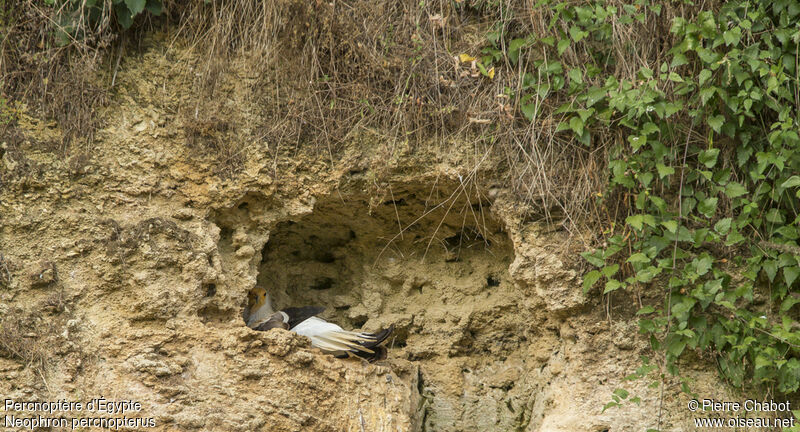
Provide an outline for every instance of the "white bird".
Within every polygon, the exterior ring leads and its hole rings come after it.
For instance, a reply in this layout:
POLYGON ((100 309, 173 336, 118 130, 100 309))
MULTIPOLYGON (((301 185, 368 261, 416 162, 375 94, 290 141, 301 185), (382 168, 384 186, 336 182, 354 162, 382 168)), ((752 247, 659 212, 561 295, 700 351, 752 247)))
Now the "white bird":
POLYGON ((339 357, 346 357, 353 354, 371 361, 382 359, 386 357, 386 349, 380 345, 393 332, 393 326, 375 333, 371 333, 347 331, 335 324, 314 316, 324 311, 324 307, 310 306, 295 308, 289 308, 276 312, 273 309, 266 290, 262 287, 255 287, 249 293, 246 314, 247 326, 255 330, 264 331, 274 328, 282 328, 307 337, 311 340, 312 346, 339 357))

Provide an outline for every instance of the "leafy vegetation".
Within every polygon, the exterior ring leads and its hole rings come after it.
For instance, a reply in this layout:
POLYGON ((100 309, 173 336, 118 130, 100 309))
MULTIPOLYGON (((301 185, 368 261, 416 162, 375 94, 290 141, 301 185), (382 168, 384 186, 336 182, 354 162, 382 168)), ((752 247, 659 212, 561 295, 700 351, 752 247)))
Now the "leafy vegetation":
MULTIPOLYGON (((491 147, 505 143, 517 191, 541 198, 545 212, 555 200, 567 215, 579 208, 603 225, 597 248, 582 255, 595 268, 584 276, 584 290, 609 296, 642 292, 646 301, 639 310, 640 328, 663 359, 646 363, 635 376, 642 378, 657 367, 679 375, 678 361, 690 351, 715 359, 723 376, 734 386, 759 386, 788 394, 800 389, 798 311, 800 280, 800 164, 798 55, 800 2, 794 0, 705 2, 702 7, 688 2, 539 0, 536 4, 482 0, 459 2, 407 2, 401 9, 364 1, 343 12, 326 3, 315 6, 294 4, 290 10, 252 2, 197 2, 184 16, 197 20, 195 34, 206 35, 214 29, 220 37, 209 37, 209 77, 220 73, 210 62, 235 48, 258 44, 269 48, 278 34, 291 54, 274 58, 299 62, 297 82, 304 83, 267 117, 280 119, 262 135, 270 141, 323 142, 328 151, 351 134, 354 125, 390 131, 386 138, 401 140, 428 132, 443 143, 457 134, 485 136, 491 147), (564 192, 556 193, 551 173, 582 165, 591 177, 592 157, 603 157, 608 165, 592 206, 584 206, 587 194, 574 185, 582 176, 562 180, 564 192), (474 14, 481 23, 489 21, 486 36, 477 47, 456 43, 474 14), (283 22, 276 28, 258 28, 259 23, 283 22), (569 166, 551 164, 541 153, 569 166), (292 28, 312 29, 299 35, 292 28), (407 20, 403 14, 427 19, 407 20)), ((81 40, 102 29, 131 27, 137 17, 162 14, 159 0, 46 0, 58 25, 55 38, 63 44, 81 40)), ((17 37, 4 37, 4 67, 25 63, 43 37, 15 21, 17 37)), ((14 74, 5 69, 4 94, 33 94, 46 103, 53 80, 28 93, 26 86, 39 72, 33 67, 14 74)), ((21 7, 9 2, 3 8, 3 21, 22 15, 21 7)), ((50 111, 70 112, 66 102, 50 111)), ((617 401, 630 400, 625 392, 616 393, 617 401)), ((591 178, 580 184, 584 189, 595 185, 591 178)), ((266 81, 285 78, 264 74, 266 81)))
MULTIPOLYGON (((631 30, 661 16, 666 7, 646 0, 617 5, 602 1, 576 3, 542 0, 535 7, 552 11, 547 33, 509 36, 489 34, 489 50, 499 50, 511 67, 524 64, 519 87, 506 92, 517 100, 523 116, 535 121, 546 101, 558 101, 558 132, 570 134, 588 148, 598 148, 594 137, 616 133, 618 137, 608 145, 608 192, 598 194, 599 206, 614 215, 604 234, 604 247, 582 254, 596 269, 585 275, 584 290, 600 285, 604 295, 623 290, 663 294, 663 303, 647 304, 638 311, 640 330, 648 336, 653 348, 664 353, 664 368, 679 376, 678 359, 689 350, 713 355, 723 376, 734 386, 762 386, 784 394, 800 389, 800 325, 796 305, 800 300, 800 174, 800 84, 797 65, 800 1, 734 0, 690 13, 672 11, 670 37, 651 41, 666 46, 665 55, 633 65, 619 63, 619 52, 636 48, 620 38, 619 26, 631 30), (570 67, 560 60, 569 49, 590 53, 586 64, 570 67)), ((628 397, 615 393, 615 403, 628 397)))
POLYGON ((108 23, 108 18, 110 14, 122 30, 126 30, 132 26, 135 18, 146 11, 155 16, 161 15, 163 6, 160 0, 112 0, 110 3, 102 0, 45 0, 46 5, 54 8, 57 22, 56 29, 56 39, 60 45, 67 45, 74 40, 84 40, 88 31, 96 32, 108 23))
MULTIPOLYGON (((0 94, 16 110, 35 112, 58 123, 62 132, 60 144, 49 147, 65 154, 77 144, 85 150, 91 146, 99 120, 95 110, 104 104, 109 86, 104 80, 98 79, 98 71, 107 65, 108 55, 114 47, 118 47, 119 35, 133 24, 136 17, 159 15, 164 11, 161 0, 21 0, 0 2, 0 94)), ((15 128, 15 122, 5 115, 5 121, 0 122, 0 132, 8 134, 15 128)))

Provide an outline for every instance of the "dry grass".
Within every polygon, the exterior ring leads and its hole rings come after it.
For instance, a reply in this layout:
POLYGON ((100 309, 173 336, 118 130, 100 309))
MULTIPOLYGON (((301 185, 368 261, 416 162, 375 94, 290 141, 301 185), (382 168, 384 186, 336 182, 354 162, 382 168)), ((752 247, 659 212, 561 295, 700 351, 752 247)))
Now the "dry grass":
POLYGON ((46 323, 36 322, 31 315, 21 313, 21 311, 16 311, 19 313, 8 314, 0 318, 0 356, 17 360, 23 362, 26 366, 34 368, 39 371, 44 371, 50 354, 44 337, 49 327, 46 323))
POLYGON ((65 157, 74 143, 83 148, 91 147, 97 125, 96 109, 106 102, 105 86, 95 78, 105 58, 105 54, 115 37, 109 29, 107 17, 95 28, 88 27, 87 23, 77 22, 76 35, 80 35, 80 39, 71 38, 67 44, 59 44, 55 38, 61 11, 46 7, 34 0, 0 2, 0 27, 2 31, 0 42, 0 90, 3 98, 27 104, 29 109, 45 118, 56 120, 63 132, 62 141, 57 148, 65 157))
POLYGON ((186 113, 182 116, 182 127, 187 144, 201 154, 207 153, 212 155, 215 159, 215 173, 223 177, 233 177, 244 164, 244 154, 241 144, 231 132, 232 127, 228 122, 204 109, 201 116, 196 111, 194 115, 186 113))
MULTIPOLYGON (((610 145, 624 138, 620 130, 595 131, 591 147, 579 143, 568 133, 555 133, 561 117, 553 112, 571 99, 551 94, 536 100, 538 114, 531 122, 523 118, 517 101, 504 96, 508 90, 519 91, 524 73, 536 71, 531 61, 548 57, 548 52, 529 48, 523 56, 529 63, 497 64, 498 73, 492 80, 475 73, 453 57, 463 52, 477 57, 486 43, 485 32, 498 29, 510 38, 546 34, 552 12, 545 8, 535 9, 532 1, 516 1, 499 4, 436 2, 353 2, 333 6, 286 8, 274 22, 309 31, 284 34, 276 30, 281 45, 272 51, 280 63, 264 75, 264 87, 275 88, 269 95, 272 109, 266 116, 274 128, 265 127, 264 140, 298 146, 313 142, 327 153, 333 153, 359 129, 376 131, 386 143, 431 142, 444 148, 462 142, 478 142, 479 152, 491 152, 505 161, 498 176, 531 206, 531 217, 563 222, 567 229, 588 224, 609 227, 623 211, 598 207, 595 197, 605 191, 607 175, 605 166, 610 145), (299 72, 301 76, 285 77, 286 71, 299 72)), ((621 79, 632 79, 642 66, 657 70, 670 44, 668 28, 673 16, 689 12, 665 6, 661 16, 632 27, 615 26, 613 60, 601 76, 611 74, 621 79), (662 35, 655 42, 651 35, 662 35)), ((559 60, 565 68, 582 67, 593 59, 592 44, 571 46, 559 60)), ((628 202, 625 197, 608 201, 617 204, 628 202)))
MULTIPOLYGON (((553 11, 531 0, 491 1, 407 0, 279 1, 236 0, 207 2, 174 0, 165 2, 166 14, 162 21, 173 39, 186 41, 202 55, 193 86, 196 98, 181 110, 187 142, 220 154, 224 174, 233 175, 252 149, 245 145, 233 145, 210 110, 221 97, 220 79, 230 69, 233 57, 249 59, 247 75, 259 77, 252 90, 262 123, 251 129, 250 145, 263 143, 275 154, 287 149, 314 148, 334 166, 341 147, 366 129, 386 143, 429 143, 445 149, 463 142, 478 143, 479 152, 489 152, 502 163, 497 178, 530 205, 531 217, 563 222, 569 228, 591 223, 607 226, 616 219, 615 210, 598 208, 595 195, 605 192, 608 145, 623 138, 619 130, 597 130, 590 147, 579 143, 568 133, 555 133, 561 117, 553 112, 570 99, 562 93, 537 98, 538 113, 532 122, 524 118, 517 99, 506 95, 520 91, 525 72, 536 72, 532 62, 553 55, 539 44, 525 49, 517 66, 500 59, 493 80, 476 73, 470 66, 455 59, 459 53, 481 56, 489 30, 502 32, 500 51, 511 38, 547 34, 553 11)), ((91 141, 95 107, 103 103, 108 83, 95 83, 88 78, 103 65, 112 71, 119 53, 109 19, 82 31, 83 38, 59 49, 48 42, 49 23, 46 10, 31 0, 4 4, 4 21, 13 23, 2 47, 3 93, 26 97, 67 129, 66 139, 79 136, 91 141)), ((612 58, 600 76, 611 74, 619 78, 632 78, 643 65, 656 71, 671 43, 668 29, 672 17, 692 13, 683 6, 666 4, 659 18, 650 13, 646 22, 632 26, 614 25, 612 58)), ((558 58, 566 70, 591 62, 596 48, 591 41, 574 45, 558 58)), ((153 24, 140 18, 140 30, 153 24)))
MULTIPOLYGON (((529 63, 498 63, 495 79, 487 79, 454 58, 461 53, 480 56, 488 30, 501 30, 505 39, 546 34, 552 13, 548 8, 535 8, 532 0, 504 2, 396 1, 303 2, 288 0, 263 5, 243 0, 221 6, 195 6, 183 17, 182 35, 192 38, 209 53, 206 79, 214 82, 221 57, 245 53, 261 60, 254 67, 259 68, 264 124, 252 138, 276 146, 315 147, 334 164, 338 150, 360 130, 368 130, 387 143, 419 142, 432 143, 445 149, 462 141, 479 142, 479 151, 497 154, 504 162, 500 176, 532 209, 531 217, 565 222, 567 229, 590 221, 604 225, 616 220, 614 209, 598 209, 595 196, 605 192, 608 145, 623 137, 615 130, 599 130, 588 147, 574 140, 570 133, 555 133, 560 117, 552 112, 570 99, 552 94, 536 100, 539 110, 532 122, 523 118, 517 101, 503 95, 521 89, 523 73, 535 70, 532 60, 546 58, 549 52, 530 48, 523 56, 529 63)), ((657 69, 670 45, 668 26, 673 16, 689 12, 666 5, 660 17, 649 15, 647 22, 633 26, 614 26, 614 58, 604 73, 631 79, 642 66, 657 69)), ((592 62, 592 42, 571 47, 559 59, 566 70, 592 62)))

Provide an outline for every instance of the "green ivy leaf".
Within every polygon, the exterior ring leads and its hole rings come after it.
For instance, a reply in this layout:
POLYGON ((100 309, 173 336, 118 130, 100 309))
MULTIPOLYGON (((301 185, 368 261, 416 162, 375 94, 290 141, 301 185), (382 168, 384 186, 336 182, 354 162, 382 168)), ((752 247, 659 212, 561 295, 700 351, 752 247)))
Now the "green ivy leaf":
POLYGON ((797 175, 793 175, 788 179, 784 182, 781 185, 782 188, 787 188, 800 186, 800 176, 797 175))
POLYGON ((689 62, 686 56, 680 53, 676 53, 673 57, 672 61, 670 62, 670 66, 671 68, 675 68, 689 63, 689 62))
POLYGON ((586 103, 587 108, 592 106, 601 100, 606 97, 607 92, 604 89, 593 86, 587 90, 586 97, 586 103))
POLYGON ((795 304, 800 303, 800 298, 793 296, 790 295, 785 298, 781 303, 780 309, 782 312, 786 312, 790 310, 795 304))
POLYGON ((698 83, 701 87, 708 79, 710 79, 712 75, 711 71, 707 69, 703 69, 698 76, 698 83))
POLYGON ((787 287, 791 287, 794 282, 800 275, 800 267, 796 266, 787 266, 782 269, 783 274, 787 287))
POLYGON ((787 253, 783 253, 778 256, 778 266, 780 267, 793 266, 797 264, 797 259, 792 255, 787 253))
POLYGON ((672 337, 670 341, 667 346, 667 351, 675 357, 679 357, 683 351, 687 343, 681 339, 683 338, 676 337, 672 337))
POLYGON ((745 239, 743 235, 736 230, 732 230, 728 235, 726 239, 725 245, 727 246, 731 246, 736 244, 744 240, 745 239))
POLYGON ((649 305, 642 308, 637 311, 636 315, 641 315, 653 313, 655 310, 653 306, 652 306, 649 305))
POLYGON ((590 251, 582 252, 580 255, 590 263, 596 267, 601 267, 605 265, 605 261, 602 257, 602 249, 597 251, 591 252, 590 251))
POLYGON ((709 149, 701 152, 698 157, 699 162, 703 164, 708 168, 712 168, 716 164, 718 155, 721 150, 714 148, 716 149, 709 149))
POLYGON ((723 32, 723 38, 725 42, 726 46, 734 45, 738 44, 741 36, 741 29, 738 27, 734 27, 731 29, 723 32))
POLYGON ((730 229, 732 220, 731 218, 724 218, 720 220, 714 225, 714 230, 720 234, 722 235, 726 235, 730 229))
POLYGON ((665 176, 674 174, 675 173, 675 169, 673 167, 669 166, 665 166, 665 165, 661 163, 657 163, 656 166, 660 178, 664 178, 665 176))
POLYGON ((650 184, 653 178, 654 177, 652 173, 648 172, 644 172, 639 175, 639 180, 643 186, 648 187, 650 184))
POLYGON ((130 10, 128 8, 124 3, 119 3, 114 6, 114 8, 117 20, 124 30, 132 27, 133 21, 130 10))
POLYGON ((570 118, 569 123, 570 128, 575 132, 575 134, 579 136, 583 134, 583 130, 584 124, 583 120, 578 116, 574 116, 570 118))
POLYGON ((762 355, 758 355, 755 360, 755 369, 759 369, 768 367, 772 365, 772 362, 768 359, 762 355))
POLYGON ((575 43, 579 42, 589 34, 589 33, 585 31, 580 29, 580 27, 576 26, 571 26, 569 30, 569 32, 570 36, 575 43))
POLYGON ((775 232, 786 238, 790 240, 796 240, 800 237, 798 234, 798 230, 794 226, 788 225, 784 225, 777 229, 775 232))
POLYGON ((510 61, 511 59, 512 64, 516 64, 519 58, 520 50, 527 42, 527 40, 523 38, 518 38, 510 41, 508 47, 508 56, 510 61))
POLYGON ((713 264, 713 259, 707 255, 699 259, 696 259, 695 265, 696 269, 698 275, 705 275, 711 268, 713 264))
POLYGON ((700 213, 709 218, 713 216, 716 211, 718 200, 718 198, 714 197, 710 197, 698 202, 697 209, 700 213))
POLYGON ((629 396, 629 392, 623 389, 617 389, 612 393, 615 395, 621 398, 621 399, 625 399, 629 396))
POLYGON ((627 262, 632 263, 649 263, 651 260, 644 254, 640 252, 639 252, 632 254, 627 260, 627 262))
POLYGON ((583 286, 583 290, 584 294, 588 292, 591 287, 601 278, 601 273, 597 270, 592 270, 584 276, 583 286))
POLYGON ((774 279, 777 273, 778 269, 777 261, 773 260, 767 260, 762 263, 762 268, 765 272, 771 283, 774 279))
POLYGON ((521 104, 520 108, 524 116, 530 121, 532 121, 536 113, 536 104, 534 103, 530 103, 528 104, 521 104))
POLYGON ((634 228, 639 231, 643 230, 643 226, 644 220, 643 215, 639 214, 635 215, 633 215, 626 218, 626 223, 634 228))
POLYGON ((559 41, 557 45, 557 51, 559 56, 562 56, 567 49, 569 48, 570 44, 570 40, 568 39, 563 39, 559 41))
POLYGON ((632 135, 628 137, 628 140, 631 145, 633 151, 635 152, 639 150, 642 146, 646 144, 647 140, 646 135, 638 136, 632 135))
POLYGON ((147 3, 147 0, 125 0, 125 3, 130 11, 130 14, 132 18, 134 17, 143 11, 147 3))
POLYGON ((601 414, 605 412, 608 409, 614 407, 618 407, 619 405, 619 403, 613 401, 606 404, 601 411, 601 414))
POLYGON ((619 265, 618 264, 614 264, 612 265, 606 266, 602 268, 601 272, 605 277, 610 278, 617 273, 619 269, 619 265))
POLYGON ((683 78, 678 74, 675 72, 670 72, 668 76, 668 78, 670 81, 677 82, 684 82, 683 78))
POLYGON ((781 224, 784 222, 784 218, 780 211, 776 208, 772 208, 767 211, 765 215, 765 219, 769 222, 775 224, 781 224))
POLYGON ((609 279, 606 284, 603 293, 604 294, 615 291, 622 287, 623 285, 622 283, 614 279, 609 279))
POLYGON ((635 278, 638 282, 646 283, 650 282, 654 277, 661 273, 661 269, 653 266, 649 266, 645 268, 638 271, 635 278))
POLYGON ((707 118, 707 122, 712 128, 715 132, 720 133, 723 124, 724 124, 725 117, 721 115, 718 115, 707 118))
POLYGON ((724 192, 727 197, 732 199, 743 195, 748 192, 746 188, 739 183, 732 181, 725 186, 725 190, 724 192))
POLYGON ((156 16, 160 16, 163 11, 163 6, 161 1, 159 0, 147 0, 147 3, 146 8, 152 15, 156 16))
POLYGON ((582 84, 583 82, 583 71, 579 68, 572 68, 568 73, 571 82, 573 82, 577 84, 582 84))
POLYGON ((651 122, 648 122, 643 125, 641 132, 645 135, 650 135, 655 133, 660 132, 660 128, 655 124, 651 122))

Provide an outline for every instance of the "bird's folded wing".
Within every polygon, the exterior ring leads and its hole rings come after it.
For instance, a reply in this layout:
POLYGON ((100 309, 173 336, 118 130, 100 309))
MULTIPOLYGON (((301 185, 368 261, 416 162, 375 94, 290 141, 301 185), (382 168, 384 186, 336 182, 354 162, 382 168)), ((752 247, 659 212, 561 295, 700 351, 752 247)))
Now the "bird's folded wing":
POLYGON ((289 318, 288 323, 290 329, 292 329, 301 323, 314 316, 324 312, 325 308, 318 306, 306 306, 302 307, 293 307, 282 310, 287 314, 289 318))

